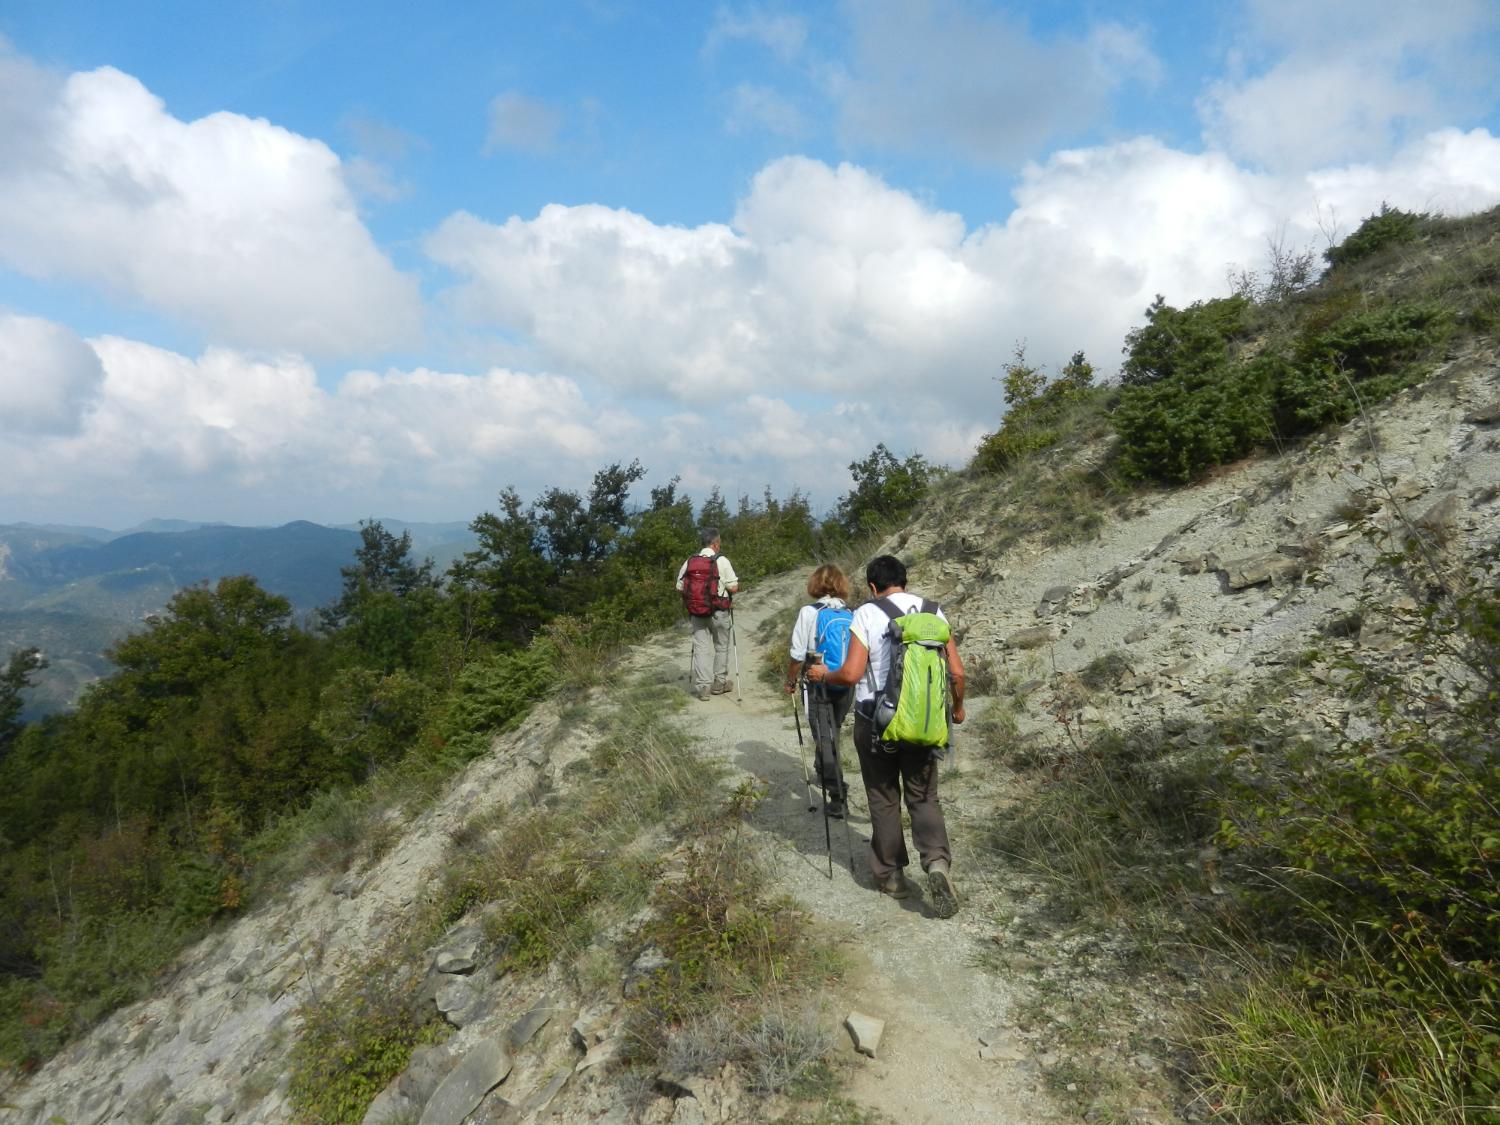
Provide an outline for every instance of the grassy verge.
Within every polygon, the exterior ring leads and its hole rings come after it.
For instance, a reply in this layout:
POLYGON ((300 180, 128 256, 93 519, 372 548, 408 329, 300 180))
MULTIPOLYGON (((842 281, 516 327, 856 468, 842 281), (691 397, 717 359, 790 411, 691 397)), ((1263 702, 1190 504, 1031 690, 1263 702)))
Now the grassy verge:
POLYGON ((559 972, 581 997, 618 998, 621 978, 643 944, 655 945, 668 965, 626 999, 624 1018, 630 1044, 628 1068, 619 1079, 622 1096, 647 1096, 656 1073, 713 1074, 728 1061, 740 1065, 754 1094, 782 1093, 804 1102, 812 1120, 858 1120, 817 1115, 839 1101, 828 1059, 831 1042, 819 1012, 818 988, 841 970, 836 956, 812 935, 805 917, 792 904, 769 893, 763 866, 740 826, 759 795, 746 786, 727 792, 723 767, 699 753, 670 717, 683 695, 670 685, 642 682, 616 692, 607 715, 594 715, 585 736, 574 725, 566 735, 591 739, 589 754, 569 768, 565 788, 528 807, 487 810, 455 833, 443 884, 397 943, 344 977, 349 984, 308 1008, 310 1034, 294 1050, 292 1090, 299 1110, 316 1120, 357 1121, 371 1098, 405 1066, 413 1046, 445 1029, 414 1014, 409 995, 421 975, 424 952, 460 919, 481 919, 488 958, 498 968, 523 973, 559 972), (622 925, 649 905, 652 921, 619 937, 622 925))
MULTIPOLYGON (((985 744, 1027 781, 1028 795, 995 824, 986 845, 1044 891, 1031 905, 1032 917, 1007 920, 1008 928, 1063 934, 1055 959, 1085 930, 1089 969, 1106 987, 1063 974, 1041 975, 1028 1012, 1049 1041, 1086 1057, 1109 1038, 1148 1041, 1148 1029, 1130 1012, 1135 997, 1157 993, 1153 1009, 1187 1014, 1158 1035, 1178 1067, 1184 1097, 1230 1121, 1500 1121, 1500 771, 1492 755, 1500 648, 1500 607, 1489 568, 1465 573, 1428 543, 1412 542, 1404 553, 1389 555, 1375 585, 1422 589, 1429 607, 1402 617, 1380 607, 1395 595, 1372 592, 1361 617, 1383 616, 1404 643, 1395 655, 1372 656, 1350 642, 1300 659, 1340 671, 1346 705, 1361 717, 1344 735, 1313 736, 1300 721, 1307 705, 1299 672, 1257 687, 1255 699, 1195 723, 1067 738, 1045 745, 1020 738, 1008 712, 980 726, 985 744), (1108 994, 1131 981, 1126 1005, 1108 994)), ((1106 1067, 1064 1064, 1047 1074, 1084 1109, 1106 1114, 1130 1078, 1106 1067)), ((1068 701, 1043 700, 1066 721, 1068 701)))

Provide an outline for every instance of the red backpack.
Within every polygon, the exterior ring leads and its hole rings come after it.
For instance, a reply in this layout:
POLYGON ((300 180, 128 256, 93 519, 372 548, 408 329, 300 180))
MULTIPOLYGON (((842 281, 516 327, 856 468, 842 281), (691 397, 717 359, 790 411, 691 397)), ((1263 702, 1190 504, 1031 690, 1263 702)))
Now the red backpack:
POLYGON ((717 610, 728 610, 732 599, 718 594, 719 576, 717 562, 720 556, 716 554, 709 556, 696 554, 687 561, 683 578, 682 597, 687 612, 693 616, 710 616, 717 610))

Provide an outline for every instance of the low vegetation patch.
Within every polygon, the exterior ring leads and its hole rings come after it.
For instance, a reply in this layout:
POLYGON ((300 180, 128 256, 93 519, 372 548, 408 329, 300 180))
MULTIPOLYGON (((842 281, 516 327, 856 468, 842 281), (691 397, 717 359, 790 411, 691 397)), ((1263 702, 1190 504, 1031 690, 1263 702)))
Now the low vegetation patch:
POLYGON ((291 1056, 290 1099, 307 1120, 330 1124, 362 1121, 371 1100, 408 1066, 413 1049, 421 1043, 441 1041, 448 1031, 430 1004, 423 1004, 418 994, 422 981, 421 973, 412 971, 410 951, 395 945, 342 974, 340 984, 327 994, 318 994, 302 1009, 303 1024, 291 1056))
POLYGON ((560 970, 585 993, 600 987, 616 994, 622 972, 645 944, 661 949, 671 964, 627 1001, 626 1025, 643 1091, 656 1070, 711 1074, 731 1060, 741 1065, 755 1093, 784 1092, 810 1098, 832 1045, 819 1012, 818 988, 838 971, 838 960, 811 935, 806 917, 789 902, 769 895, 763 865, 740 831, 743 819, 760 795, 748 787, 726 794, 723 767, 703 757, 670 718, 683 697, 674 685, 644 680, 618 689, 607 713, 591 715, 589 754, 570 772, 567 790, 480 814, 456 833, 442 886, 396 947, 349 975, 350 984, 308 1006, 311 1033, 297 1048, 292 1092, 299 1110, 320 1121, 358 1121, 374 1094, 404 1067, 416 1043, 446 1034, 445 1025, 416 1018, 411 998, 427 950, 460 919, 481 919, 489 959, 498 969, 534 973, 560 970), (655 920, 616 947, 599 945, 601 935, 651 905, 655 920))
POLYGON ((760 795, 743 788, 718 819, 701 823, 681 853, 681 864, 660 882, 652 900, 657 914, 646 935, 672 964, 632 1001, 627 1018, 638 1062, 680 1074, 714 1074, 726 1061, 741 1064, 758 1094, 793 1092, 812 1083, 834 1045, 818 1007, 817 993, 841 971, 840 959, 812 937, 806 915, 788 899, 769 894, 764 866, 739 831, 744 815, 760 795))
MULTIPOLYGON (((1392 626, 1404 636, 1403 658, 1345 659, 1350 704, 1367 719, 1361 734, 1317 739, 1275 715, 1298 713, 1295 679, 1285 681, 1286 699, 1264 691, 1244 713, 1224 712, 1209 725, 1065 740, 1045 752, 1016 746, 1001 729, 987 733, 1035 788, 992 831, 989 843, 1047 886, 1046 908, 1059 916, 1112 924, 1140 967, 1171 976, 1205 955, 1216 962, 1210 994, 1175 1038, 1193 1060, 1184 1078, 1223 1119, 1246 1122, 1293 1120, 1500 1121, 1500 770, 1492 751, 1500 707, 1500 603, 1489 567, 1457 580, 1451 560, 1439 566, 1432 541, 1414 538, 1404 552, 1387 556, 1381 579, 1422 591, 1430 608, 1392 626)), ((1387 613, 1374 593, 1361 618, 1387 613)))

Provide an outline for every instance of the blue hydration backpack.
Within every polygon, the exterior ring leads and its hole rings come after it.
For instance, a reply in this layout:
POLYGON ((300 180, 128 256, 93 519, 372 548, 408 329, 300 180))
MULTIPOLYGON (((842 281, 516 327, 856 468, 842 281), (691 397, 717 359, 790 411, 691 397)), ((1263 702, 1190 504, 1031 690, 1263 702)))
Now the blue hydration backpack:
MULTIPOLYGON (((830 673, 839 669, 847 657, 853 612, 846 607, 818 605, 812 650, 821 654, 823 663, 830 673)), ((841 693, 848 688, 828 687, 830 692, 841 693)))

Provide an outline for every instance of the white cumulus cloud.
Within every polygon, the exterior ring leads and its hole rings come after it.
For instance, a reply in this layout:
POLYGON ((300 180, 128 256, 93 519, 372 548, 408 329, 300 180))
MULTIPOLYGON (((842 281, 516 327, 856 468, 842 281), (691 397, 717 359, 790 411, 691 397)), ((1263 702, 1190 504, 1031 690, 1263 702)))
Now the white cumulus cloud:
POLYGON ((768 164, 755 178, 728 225, 662 226, 630 211, 549 205, 535 218, 492 224, 466 213, 452 216, 428 239, 427 252, 459 278, 450 298, 463 315, 524 340, 552 367, 629 393, 657 393, 702 407, 733 398, 801 391, 937 402, 949 419, 996 407, 994 380, 1017 340, 1026 340, 1032 359, 1056 365, 1082 347, 1105 373, 1114 369, 1123 337, 1158 291, 1181 303, 1225 291, 1226 266, 1262 263, 1268 236, 1282 234, 1291 247, 1322 246, 1319 224, 1334 215, 1349 229, 1385 201, 1404 207, 1462 212, 1500 203, 1500 141, 1484 131, 1446 130, 1421 137, 1383 163, 1330 167, 1311 174, 1276 176, 1242 168, 1222 153, 1186 153, 1149 138, 1062 152, 1024 169, 1007 221, 975 228, 858 167, 790 157, 768 164))
POLYGON ((135 340, 106 336, 84 344, 60 326, 35 318, 0 318, 0 359, 23 346, 39 374, 38 344, 46 344, 81 372, 73 382, 89 391, 88 407, 71 415, 50 397, 27 393, 28 383, 0 382, 0 420, 23 419, 25 428, 0 425, 0 455, 11 468, 0 482, 0 505, 42 516, 65 497, 74 511, 96 496, 99 507, 88 518, 121 525, 155 512, 174 511, 226 519, 277 521, 298 516, 342 521, 404 503, 412 518, 450 518, 479 512, 507 482, 534 489, 561 479, 581 478, 638 442, 640 425, 633 417, 588 401, 576 383, 563 377, 493 369, 475 375, 428 370, 350 371, 331 391, 320 386, 314 366, 301 356, 261 357, 215 347, 193 358, 135 340))
POLYGON ((95 353, 69 329, 40 318, 12 314, 0 310, 0 430, 20 435, 29 433, 62 434, 78 432, 85 413, 97 399, 105 374, 95 353))
POLYGON ((1486 0, 1439 0, 1419 5, 1400 0, 1327 0, 1312 5, 1294 0, 1253 0, 1246 6, 1244 30, 1231 51, 1229 73, 1212 85, 1198 106, 1208 140, 1242 160, 1282 172, 1340 163, 1386 159, 1393 150, 1444 124, 1462 119, 1484 103, 1484 91, 1494 92, 1494 60, 1479 46, 1500 27, 1500 9, 1486 0))
POLYGON ((0 262, 33 277, 77 280, 189 323, 217 341, 330 355, 357 353, 413 340, 420 325, 417 286, 385 257, 362 223, 338 158, 326 145, 257 119, 221 112, 187 123, 176 118, 135 78, 109 67, 57 78, 0 44, 0 262))

